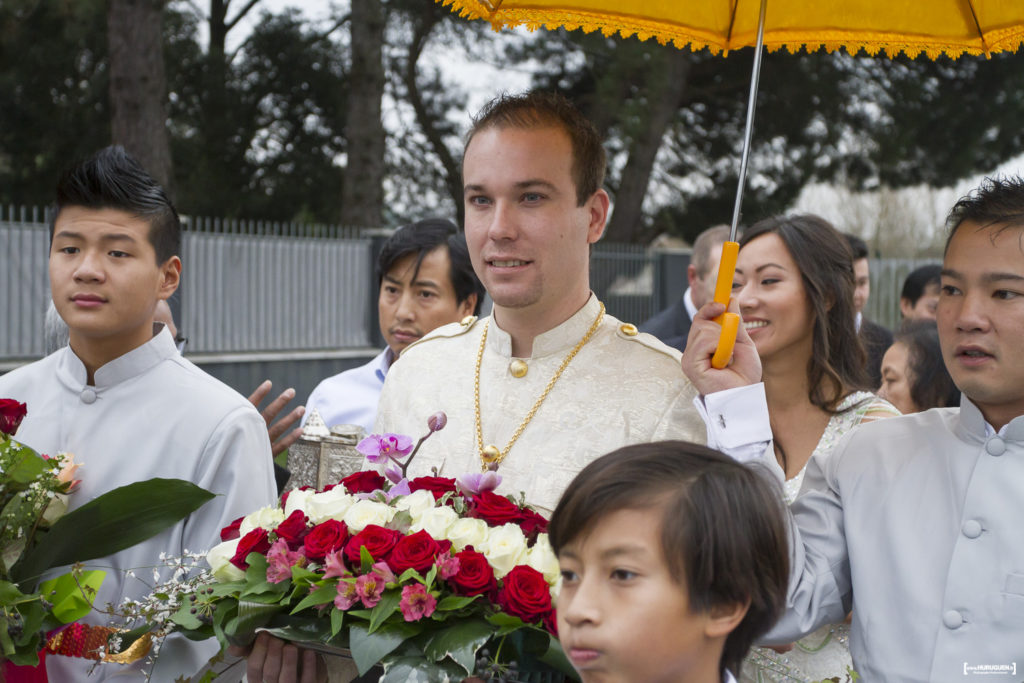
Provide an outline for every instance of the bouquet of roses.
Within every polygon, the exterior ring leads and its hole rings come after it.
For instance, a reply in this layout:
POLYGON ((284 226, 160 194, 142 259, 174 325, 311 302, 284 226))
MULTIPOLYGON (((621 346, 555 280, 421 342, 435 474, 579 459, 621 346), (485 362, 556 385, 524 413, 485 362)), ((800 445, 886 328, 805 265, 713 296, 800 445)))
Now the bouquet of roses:
MULTIPOLYGON (((520 502, 493 492, 501 477, 494 471, 452 479, 435 476, 408 479, 405 474, 415 451, 411 438, 391 433, 367 437, 356 447, 373 463, 387 463, 386 477, 374 471, 358 472, 323 490, 295 490, 284 493, 278 505, 253 512, 221 531, 224 541, 206 554, 212 577, 194 593, 172 619, 192 638, 215 636, 222 640, 246 644, 258 628, 307 647, 350 654, 361 675, 377 664, 384 666, 384 681, 407 681, 414 671, 421 681, 461 680, 472 674, 486 678, 507 676, 509 670, 575 675, 556 638, 551 594, 559 577, 558 563, 546 539, 546 519, 520 502)), ((416 446, 445 424, 441 412, 429 419, 429 431, 416 446)))
POLYGON ((93 608, 92 601, 105 575, 104 571, 76 569, 42 582, 41 575, 52 568, 106 556, 145 539, 181 519, 213 495, 187 482, 172 480, 152 480, 113 490, 68 513, 68 496, 79 482, 73 478, 79 467, 70 455, 44 456, 13 438, 27 412, 27 405, 12 399, 0 399, 0 661, 20 665, 37 665, 48 635, 85 616, 93 608))

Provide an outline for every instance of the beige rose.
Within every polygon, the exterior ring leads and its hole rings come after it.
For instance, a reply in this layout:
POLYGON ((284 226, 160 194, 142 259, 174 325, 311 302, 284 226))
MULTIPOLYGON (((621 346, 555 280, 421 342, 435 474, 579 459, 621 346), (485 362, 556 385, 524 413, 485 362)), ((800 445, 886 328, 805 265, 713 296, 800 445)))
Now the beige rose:
POLYGON ((444 539, 447 532, 454 522, 459 519, 458 514, 451 508, 446 505, 426 510, 412 524, 410 529, 413 533, 424 529, 433 539, 444 539))
POLYGON ((494 570, 496 578, 501 579, 516 566, 524 563, 527 553, 527 541, 518 525, 511 523, 489 529, 486 537, 477 550, 483 553, 494 570))
POLYGON ((488 525, 482 519, 466 518, 459 518, 449 528, 446 533, 446 538, 451 541, 455 551, 462 551, 468 546, 473 546, 478 551, 488 532, 488 525))
POLYGON ((290 492, 287 499, 284 511, 286 518, 292 514, 295 510, 300 510, 308 516, 307 507, 312 496, 316 494, 314 490, 301 490, 295 489, 290 492))
POLYGON ((433 495, 430 491, 424 490, 419 490, 408 495, 397 498, 393 503, 394 507, 399 510, 404 510, 408 511, 414 523, 418 520, 419 516, 426 511, 434 508, 436 503, 433 495))
POLYGON ((343 519, 349 530, 353 534, 363 530, 366 526, 373 525, 383 526, 390 522, 396 512, 395 508, 386 503, 368 500, 360 500, 352 505, 346 512, 343 519))
POLYGON ((233 539, 219 544, 208 551, 206 555, 206 560, 211 569, 213 576, 220 582, 228 582, 242 580, 245 576, 245 572, 229 562, 236 552, 239 539, 233 539))
POLYGON ((547 534, 540 534, 533 547, 528 550, 526 564, 544 575, 549 585, 555 585, 560 577, 560 565, 550 545, 547 534))
POLYGON ((244 518, 240 524, 239 530, 240 536, 244 536, 249 532, 257 528, 262 528, 268 531, 274 530, 279 524, 285 520, 285 513, 277 506, 268 506, 251 513, 244 518))
POLYGON ((305 505, 305 513, 314 524, 319 524, 329 519, 342 520, 349 508, 357 501, 355 497, 345 492, 343 488, 339 486, 329 491, 312 495, 305 505))

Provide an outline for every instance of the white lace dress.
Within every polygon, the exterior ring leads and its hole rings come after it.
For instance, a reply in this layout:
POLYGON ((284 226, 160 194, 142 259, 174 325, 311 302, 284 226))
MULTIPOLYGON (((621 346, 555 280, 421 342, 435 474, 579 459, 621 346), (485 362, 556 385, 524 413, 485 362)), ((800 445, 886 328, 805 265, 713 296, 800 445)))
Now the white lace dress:
MULTIPOLYGON (((824 626, 795 643, 793 649, 782 655, 770 649, 755 647, 744 661, 739 681, 748 683, 774 681, 799 681, 803 683, 833 680, 843 683, 851 680, 852 663, 848 647, 849 626, 845 623, 824 626)), ((879 414, 901 414, 889 403, 868 392, 851 393, 838 405, 839 412, 831 417, 811 457, 820 459, 828 457, 839 440, 851 429, 859 424, 876 420, 879 414), (865 418, 866 413, 877 414, 865 418)), ((795 476, 785 482, 784 491, 787 504, 793 503, 800 491, 807 465, 795 476)))

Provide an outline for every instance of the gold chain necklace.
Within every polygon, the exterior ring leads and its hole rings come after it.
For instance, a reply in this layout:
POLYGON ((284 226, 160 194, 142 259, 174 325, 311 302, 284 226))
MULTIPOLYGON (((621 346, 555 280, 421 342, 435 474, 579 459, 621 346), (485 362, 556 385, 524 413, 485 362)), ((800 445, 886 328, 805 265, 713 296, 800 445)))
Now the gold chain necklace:
POLYGON ((482 422, 480 404, 480 380, 482 359, 487 337, 489 321, 485 322, 476 360, 474 384, 476 443, 482 465, 482 471, 487 471, 490 466, 496 466, 504 460, 512 446, 517 440, 530 422, 568 365, 587 342, 593 337, 603 318, 605 311, 604 303, 600 303, 599 313, 586 333, 565 358, 550 380, 545 388, 514 433, 504 449, 499 450, 495 445, 484 445, 482 433, 482 422))

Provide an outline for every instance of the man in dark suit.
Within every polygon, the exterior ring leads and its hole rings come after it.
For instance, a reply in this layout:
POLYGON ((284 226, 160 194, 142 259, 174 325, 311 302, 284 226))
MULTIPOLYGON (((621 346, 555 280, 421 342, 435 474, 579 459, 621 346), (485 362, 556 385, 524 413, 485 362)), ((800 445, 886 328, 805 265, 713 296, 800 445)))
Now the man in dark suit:
POLYGON ((666 344, 683 351, 685 347, 690 328, 692 318, 703 305, 712 299, 721 255, 722 244, 728 239, 729 225, 718 225, 703 231, 694 242, 691 262, 687 270, 689 287, 677 302, 646 321, 639 327, 640 331, 652 334, 666 344))
POLYGON ((877 389, 881 383, 881 365, 885 351, 893 344, 893 333, 886 328, 865 318, 862 312, 870 293, 870 282, 867 244, 860 238, 851 234, 844 234, 852 251, 855 279, 854 306, 856 313, 856 323, 859 334, 868 356, 868 374, 872 382, 872 389, 877 389))

